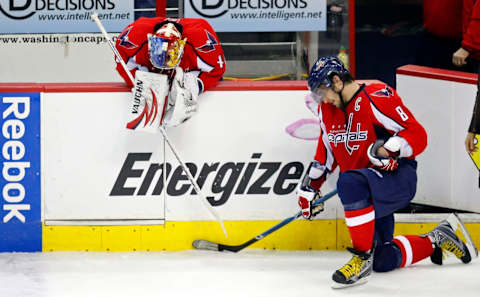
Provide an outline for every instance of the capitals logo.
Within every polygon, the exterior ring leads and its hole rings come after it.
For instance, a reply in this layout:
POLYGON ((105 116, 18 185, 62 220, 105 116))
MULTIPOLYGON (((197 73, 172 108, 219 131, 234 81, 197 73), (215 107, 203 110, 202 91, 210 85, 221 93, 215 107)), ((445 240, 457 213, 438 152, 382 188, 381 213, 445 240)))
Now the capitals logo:
POLYGON ((213 34, 206 30, 205 31, 207 38, 206 42, 205 44, 201 46, 196 48, 198 50, 204 53, 207 53, 211 51, 215 50, 215 45, 218 45, 218 43, 213 34))
POLYGON ((328 142, 334 143, 335 147, 339 143, 344 143, 347 151, 352 156, 353 151, 359 149, 359 144, 351 145, 350 146, 350 142, 355 141, 363 141, 367 140, 368 131, 361 131, 361 124, 357 123, 357 131, 351 131, 353 119, 353 113, 350 113, 348 121, 347 128, 345 132, 337 133, 328 133, 328 142))
POLYGON ((377 91, 371 94, 374 96, 381 97, 392 97, 393 95, 394 94, 392 89, 387 86, 384 87, 386 88, 377 91))
POLYGON ((119 45, 128 49, 132 49, 137 47, 139 46, 135 44, 130 41, 128 36, 132 28, 133 27, 128 27, 119 37, 120 42, 119 45))

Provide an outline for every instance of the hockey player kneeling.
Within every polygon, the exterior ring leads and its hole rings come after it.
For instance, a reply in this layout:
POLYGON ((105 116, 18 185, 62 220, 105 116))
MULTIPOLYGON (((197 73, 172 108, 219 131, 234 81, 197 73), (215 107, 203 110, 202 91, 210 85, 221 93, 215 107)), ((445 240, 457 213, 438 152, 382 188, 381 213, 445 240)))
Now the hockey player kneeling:
POLYGON ((333 288, 341 288, 365 283, 373 271, 384 272, 411 265, 430 256, 432 263, 442 264, 442 254, 451 253, 463 263, 468 263, 479 254, 470 236, 457 215, 452 214, 431 231, 422 235, 406 235, 393 237, 394 231, 394 212, 407 206, 415 196, 417 179, 415 157, 425 150, 427 143, 427 133, 404 104, 394 89, 384 84, 361 85, 355 82, 350 74, 339 59, 335 57, 324 57, 317 60, 309 73, 308 82, 309 89, 319 99, 317 107, 311 108, 320 120, 321 130, 314 161, 308 172, 309 183, 299 191, 298 199, 304 218, 309 218, 317 212, 312 206, 323 183, 329 175, 338 165, 340 172, 336 187, 344 209, 346 224, 349 231, 353 247, 347 249, 352 253, 352 258, 332 274, 333 288), (457 236, 457 231, 461 233, 464 241, 457 236))

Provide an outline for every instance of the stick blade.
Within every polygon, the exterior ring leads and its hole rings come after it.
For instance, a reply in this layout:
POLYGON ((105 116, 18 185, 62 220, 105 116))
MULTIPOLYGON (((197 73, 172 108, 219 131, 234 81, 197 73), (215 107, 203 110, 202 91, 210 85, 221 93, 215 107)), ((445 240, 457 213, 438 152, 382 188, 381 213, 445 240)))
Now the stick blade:
POLYGON ((219 244, 210 241, 204 240, 194 240, 192 244, 195 249, 206 250, 216 251, 220 251, 219 246, 219 244))

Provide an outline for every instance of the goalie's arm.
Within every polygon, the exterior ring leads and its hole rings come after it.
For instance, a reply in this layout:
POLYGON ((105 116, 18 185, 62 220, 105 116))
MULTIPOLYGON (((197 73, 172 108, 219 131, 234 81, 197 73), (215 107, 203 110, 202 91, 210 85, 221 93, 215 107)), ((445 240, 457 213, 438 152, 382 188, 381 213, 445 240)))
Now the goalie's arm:
POLYGON ((149 72, 149 69, 147 67, 140 64, 136 62, 136 56, 130 57, 128 55, 123 49, 124 48, 120 47, 116 46, 117 49, 122 58, 123 61, 128 61, 125 63, 125 67, 123 66, 121 61, 118 60, 118 58, 115 59, 116 63, 116 69, 117 71, 124 80, 129 87, 133 87, 133 83, 129 76, 135 78, 136 72, 138 70, 146 72, 149 72), (127 68, 130 73, 131 74, 127 73, 127 68))
POLYGON ((202 19, 196 19, 197 22, 192 30, 191 36, 187 42, 187 46, 189 50, 194 56, 191 57, 192 61, 195 60, 196 68, 198 74, 197 76, 200 81, 202 86, 199 92, 203 92, 210 89, 215 86, 225 73, 226 67, 226 62, 223 49, 215 32, 208 22, 202 19), (208 42, 206 42, 206 38, 208 38, 208 42))

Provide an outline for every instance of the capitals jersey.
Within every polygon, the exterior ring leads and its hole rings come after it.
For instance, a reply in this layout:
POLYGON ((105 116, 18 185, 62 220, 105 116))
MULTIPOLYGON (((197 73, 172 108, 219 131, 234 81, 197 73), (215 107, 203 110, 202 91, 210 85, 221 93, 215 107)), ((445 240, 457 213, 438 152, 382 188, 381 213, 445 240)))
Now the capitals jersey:
MULTIPOLYGON (((216 34, 208 22, 202 19, 184 18, 182 19, 169 19, 179 23, 183 26, 182 38, 186 38, 187 42, 185 46, 183 56, 179 66, 185 71, 198 71, 199 75, 198 77, 203 84, 203 90, 206 90, 214 86, 221 78, 225 71, 225 59, 222 47, 216 34)), ((147 34, 152 33, 155 25, 168 19, 161 17, 147 18, 142 17, 126 27, 116 40, 116 47, 134 77, 137 70, 156 72, 160 70, 153 67, 149 57, 148 48, 147 34)), ((120 63, 117 62, 116 69, 124 79, 128 85, 133 86, 120 63)))
POLYGON ((372 166, 367 155, 367 148, 377 139, 386 139, 397 136, 401 144, 399 157, 414 158, 426 148, 427 142, 427 135, 425 130, 414 117, 412 113, 404 105, 394 89, 384 84, 373 84, 368 86, 362 85, 351 100, 346 105, 344 110, 324 101, 318 107, 318 113, 320 120, 321 131, 314 160, 320 163, 327 173, 333 171, 338 165, 341 172, 355 169, 368 168, 372 166))

